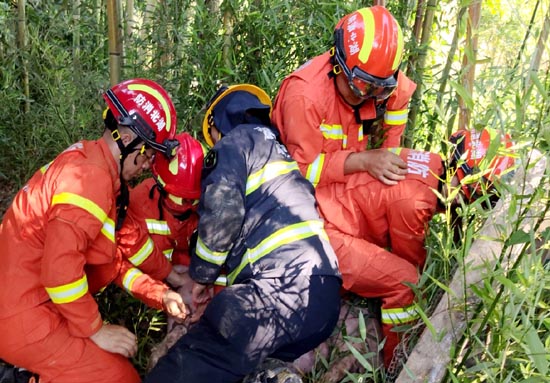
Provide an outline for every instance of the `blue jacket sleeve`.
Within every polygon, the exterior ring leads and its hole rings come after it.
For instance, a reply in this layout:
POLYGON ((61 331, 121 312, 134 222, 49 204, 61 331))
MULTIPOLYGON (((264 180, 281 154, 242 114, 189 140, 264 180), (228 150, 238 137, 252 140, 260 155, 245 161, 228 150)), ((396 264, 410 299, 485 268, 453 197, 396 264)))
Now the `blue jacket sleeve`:
POLYGON ((225 264, 228 254, 233 250, 233 246, 240 234, 245 216, 245 193, 248 174, 247 163, 247 156, 251 143, 250 138, 246 135, 229 134, 219 141, 206 158, 201 185, 201 194, 198 213, 200 218, 198 228, 198 237, 196 249, 191 259, 190 275, 196 282, 209 284, 214 282, 225 264))

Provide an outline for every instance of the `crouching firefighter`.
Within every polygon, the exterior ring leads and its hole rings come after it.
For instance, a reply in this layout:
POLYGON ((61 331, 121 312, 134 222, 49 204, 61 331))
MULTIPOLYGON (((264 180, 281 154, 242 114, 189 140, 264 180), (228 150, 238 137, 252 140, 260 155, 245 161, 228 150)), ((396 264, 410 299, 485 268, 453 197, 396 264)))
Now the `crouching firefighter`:
POLYGON ((339 313, 341 280, 335 255, 330 245, 317 211, 312 186, 303 176, 283 145, 279 143, 276 131, 270 125, 271 101, 264 91, 252 85, 243 84, 221 88, 210 101, 203 122, 203 133, 208 144, 213 147, 205 159, 202 175, 197 247, 191 258, 189 272, 193 281, 193 299, 198 302, 208 298, 207 291, 222 271, 227 272, 227 287, 213 297, 199 321, 168 352, 145 379, 147 383, 184 381, 188 383, 219 382, 237 382, 255 370, 269 357, 289 362, 315 347, 328 337, 334 329, 339 313))

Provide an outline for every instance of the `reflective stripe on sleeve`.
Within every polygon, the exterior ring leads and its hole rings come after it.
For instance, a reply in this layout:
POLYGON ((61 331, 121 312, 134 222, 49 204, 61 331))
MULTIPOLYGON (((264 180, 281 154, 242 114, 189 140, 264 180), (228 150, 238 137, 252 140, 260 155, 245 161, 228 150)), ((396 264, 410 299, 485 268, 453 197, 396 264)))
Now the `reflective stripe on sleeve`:
POLYGON ((99 207, 95 202, 76 194, 67 192, 61 193, 53 196, 51 205, 52 207, 59 204, 67 204, 79 207, 96 217, 103 225, 101 231, 111 242, 115 243, 115 228, 114 221, 108 217, 108 214, 99 207))
POLYGON ((314 187, 316 187, 320 180, 321 175, 325 159, 325 153, 320 153, 314 161, 308 166, 305 178, 311 182, 314 187))
POLYGON ((313 236, 318 235, 325 239, 328 239, 326 233, 323 228, 323 222, 318 220, 310 220, 287 226, 273 233, 262 241, 254 248, 247 250, 239 266, 228 275, 228 283, 232 285, 238 275, 248 264, 252 264, 277 248, 290 243, 313 236))
POLYGON ((402 109, 404 110, 392 111, 386 111, 384 115, 384 122, 388 125, 401 125, 406 124, 408 115, 408 110, 406 109, 402 109))
POLYGON ((321 124, 320 129, 322 133, 324 138, 330 140, 342 140, 342 148, 346 149, 347 145, 347 136, 343 133, 343 129, 341 125, 333 125, 321 124))
POLYGON ((174 249, 172 248, 171 248, 163 251, 164 256, 171 262, 172 260, 173 253, 174 249))
POLYGON ((382 309, 382 324, 403 324, 417 320, 419 317, 414 305, 410 305, 410 306, 403 308, 382 309))
POLYGON ((227 286, 227 276, 225 275, 219 275, 214 283, 216 285, 223 286, 227 286))
POLYGON ((227 257, 228 252, 217 252, 209 249, 204 243, 200 237, 199 237, 197 241, 196 249, 195 251, 198 257, 207 262, 220 266, 224 263, 227 257))
POLYGON ((130 268, 125 274, 123 278, 122 283, 127 292, 131 294, 133 286, 134 282, 135 283, 136 279, 143 275, 143 272, 136 268, 130 268))
POLYGON ((280 176, 291 172, 295 170, 299 171, 297 163, 293 161, 292 162, 282 161, 278 161, 269 163, 261 169, 248 177, 246 185, 246 189, 245 194, 248 195, 252 193, 256 190, 263 184, 280 176))
POLYGON ((137 253, 127 259, 135 266, 139 266, 152 254, 154 247, 154 245, 152 240, 149 236, 143 246, 139 249, 137 253))
POLYGON ((170 230, 168 225, 166 221, 162 220, 148 219, 146 219, 146 223, 149 233, 153 234, 166 235, 170 235, 170 230))
POLYGON ((88 291, 88 285, 86 275, 83 276, 83 277, 77 280, 67 284, 54 287, 45 287, 46 291, 50 297, 52 301, 56 304, 61 304, 73 302, 85 295, 88 291))

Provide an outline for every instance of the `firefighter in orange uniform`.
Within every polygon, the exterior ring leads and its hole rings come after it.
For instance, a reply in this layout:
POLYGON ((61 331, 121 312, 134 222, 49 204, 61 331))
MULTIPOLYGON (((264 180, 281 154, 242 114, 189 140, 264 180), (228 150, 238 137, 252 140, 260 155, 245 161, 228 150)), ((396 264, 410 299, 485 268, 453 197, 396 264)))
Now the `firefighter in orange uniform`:
POLYGON ((104 94, 110 113, 117 123, 106 130, 98 141, 81 141, 71 146, 50 163, 39 170, 16 195, 0 226, 0 326, 0 359, 39 374, 42 383, 120 382, 125 383, 140 382, 140 377, 127 358, 133 356, 137 349, 136 336, 123 327, 104 323, 92 294, 116 279, 129 290, 160 304, 171 314, 184 318, 187 310, 178 294, 158 284, 123 261, 116 250, 115 229, 122 225, 128 204, 127 181, 149 168, 154 153, 170 157, 174 155, 178 143, 173 139, 176 128, 176 113, 167 92, 155 82, 143 79, 132 79, 114 86, 104 94))
POLYGON ((443 202, 438 199, 434 189, 446 197, 450 188, 456 190, 460 186, 465 202, 474 201, 482 191, 481 184, 485 190, 490 189, 493 181, 515 164, 510 154, 498 155, 493 154, 482 178, 485 182, 469 185, 477 168, 486 156, 492 138, 501 141, 503 147, 509 148, 511 144, 510 138, 486 129, 480 133, 462 130, 455 133, 450 140, 457 146, 447 171, 439 154, 402 148, 388 149, 406 161, 408 172, 405 179, 394 186, 385 185, 367 173, 357 173, 350 177, 347 183, 334 184, 316 189, 316 196, 322 216, 326 219, 325 228, 337 255, 345 289, 366 298, 382 298, 381 322, 386 341, 383 348, 384 364, 388 367, 392 359, 394 349, 400 340, 399 333, 391 331, 395 324, 401 325, 413 322, 418 318, 414 305, 414 291, 404 283, 416 284, 426 259, 426 251, 424 247, 427 225, 435 213, 445 209, 443 202), (449 184, 444 183, 448 172, 452 178, 449 184))
POLYGON ((122 253, 133 265, 154 278, 167 281, 172 287, 179 287, 185 283, 185 278, 183 273, 189 264, 189 241, 198 224, 197 206, 200 193, 200 180, 204 153, 202 145, 187 133, 182 133, 175 136, 179 144, 176 155, 171 159, 161 156, 156 159, 152 166, 153 177, 143 181, 130 191, 130 205, 127 219, 118 234, 118 246, 122 253), (181 265, 178 269, 172 265, 181 265))
POLYGON ((392 15, 382 5, 360 9, 343 17, 336 26, 334 33, 334 46, 327 52, 308 61, 283 81, 276 98, 272 119, 279 131, 283 142, 298 163, 303 174, 314 186, 326 184, 346 182, 348 174, 367 171, 377 179, 387 184, 395 184, 406 175, 406 166, 399 156, 381 148, 398 147, 408 117, 408 104, 416 86, 399 68, 403 52, 403 35, 400 27, 392 15))

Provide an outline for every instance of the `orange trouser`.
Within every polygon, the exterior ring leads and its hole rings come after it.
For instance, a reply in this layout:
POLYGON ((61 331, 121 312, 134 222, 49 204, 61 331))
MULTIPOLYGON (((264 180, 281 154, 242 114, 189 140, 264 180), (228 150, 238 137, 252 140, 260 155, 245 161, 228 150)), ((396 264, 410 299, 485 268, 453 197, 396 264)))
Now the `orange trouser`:
POLYGON ((139 383, 141 379, 132 364, 124 356, 107 352, 101 349, 88 338, 77 338, 69 334, 65 319, 60 316, 53 303, 47 303, 8 318, 0 318, 0 359, 38 374, 42 383, 139 383))
MULTIPOLYGON (((400 309, 410 306, 414 301, 415 296, 413 292, 404 282, 416 284, 418 280, 418 274, 417 267, 398 256, 384 249, 365 240, 346 234, 334 229, 333 225, 327 224, 325 228, 337 256, 343 279, 343 288, 360 296, 368 298, 382 298, 382 310, 400 309)), ((381 323, 386 342, 383 349, 385 366, 389 366, 393 356, 393 352, 400 340, 398 332, 392 332, 393 324, 381 323)))

